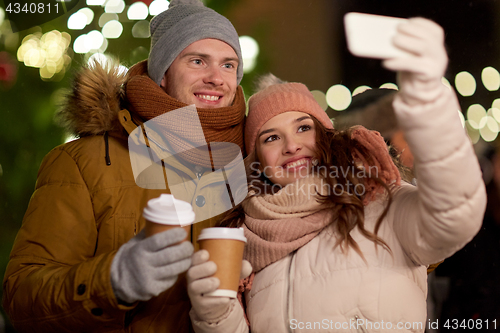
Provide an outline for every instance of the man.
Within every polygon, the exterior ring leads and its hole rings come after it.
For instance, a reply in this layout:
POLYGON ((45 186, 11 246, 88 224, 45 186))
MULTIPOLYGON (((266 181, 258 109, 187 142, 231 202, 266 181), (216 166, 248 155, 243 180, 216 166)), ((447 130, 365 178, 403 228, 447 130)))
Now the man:
POLYGON ((242 58, 237 34, 230 21, 197 1, 172 1, 169 9, 151 21, 151 50, 148 60, 134 65, 125 76, 116 66, 95 64, 83 69, 76 77, 73 90, 59 116, 67 127, 81 138, 57 147, 46 156, 39 171, 36 187, 13 248, 5 276, 3 305, 18 332, 188 332, 190 328, 188 312, 190 308, 184 273, 190 265, 194 242, 202 228, 215 225, 218 215, 228 208, 220 199, 228 185, 213 171, 217 168, 216 149, 208 144, 209 161, 198 152, 202 147, 192 144, 190 133, 170 141, 168 130, 157 129, 159 133, 153 133, 147 125, 150 121, 191 104, 195 105, 205 142, 227 142, 243 151, 243 122, 245 111, 244 97, 239 83, 242 77, 242 58), (176 185, 176 195, 192 204, 197 216, 210 217, 191 227, 190 242, 178 243, 187 236, 181 227, 146 238, 141 230, 145 223, 141 213, 148 200, 171 192, 171 185, 176 185), (134 143, 127 137, 137 129, 145 131, 143 140, 156 155, 171 151, 168 161, 150 165, 161 165, 169 182, 149 182, 149 173, 133 174, 129 149, 134 143), (153 136, 163 142, 153 141, 153 136))

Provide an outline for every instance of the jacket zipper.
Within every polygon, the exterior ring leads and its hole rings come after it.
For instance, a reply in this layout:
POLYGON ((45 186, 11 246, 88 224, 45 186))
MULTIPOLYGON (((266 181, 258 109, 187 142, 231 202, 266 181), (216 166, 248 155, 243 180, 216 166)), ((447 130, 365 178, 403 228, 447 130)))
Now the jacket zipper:
POLYGON ((291 255, 289 266, 286 279, 285 278, 286 284, 286 293, 287 291, 286 300, 286 322, 287 331, 291 333, 293 333, 293 331, 290 325, 290 321, 292 313, 292 304, 291 295, 293 287, 293 277, 292 275, 294 271, 293 269, 293 265, 296 252, 295 250, 291 255))
MULTIPOLYGON (((150 141, 157 145, 159 148, 165 151, 169 151, 170 153, 170 150, 163 146, 155 140, 152 138, 148 136, 147 137, 145 132, 144 134, 145 138, 150 141)), ((198 179, 199 180, 203 174, 204 173, 195 173, 198 179)), ((196 183, 195 179, 191 179, 196 186, 197 186, 197 181, 196 183)), ((162 163, 162 167, 164 167, 163 162, 162 163)))
POLYGON ((358 315, 355 315, 354 317, 356 321, 356 324, 358 328, 358 332, 363 333, 367 333, 367 332, 364 327, 363 325, 359 325, 358 327, 357 323, 360 318, 358 315))
POLYGON ((168 151, 168 149, 164 147, 155 140, 152 138, 148 136, 147 139, 155 144, 160 148, 163 150, 168 151))

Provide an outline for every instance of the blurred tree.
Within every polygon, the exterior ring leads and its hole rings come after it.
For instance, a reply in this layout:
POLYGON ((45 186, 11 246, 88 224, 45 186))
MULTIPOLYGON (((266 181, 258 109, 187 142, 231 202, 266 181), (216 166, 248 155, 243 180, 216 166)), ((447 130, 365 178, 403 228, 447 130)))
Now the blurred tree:
POLYGON ((3 277, 14 238, 21 224, 22 218, 34 188, 38 168, 44 155, 63 141, 63 131, 55 125, 52 120, 56 105, 51 97, 57 89, 64 85, 66 80, 59 82, 43 82, 40 78, 38 69, 20 66, 18 82, 11 89, 0 91, 1 110, 0 133, 0 216, 2 216, 0 227, 0 275, 3 277))

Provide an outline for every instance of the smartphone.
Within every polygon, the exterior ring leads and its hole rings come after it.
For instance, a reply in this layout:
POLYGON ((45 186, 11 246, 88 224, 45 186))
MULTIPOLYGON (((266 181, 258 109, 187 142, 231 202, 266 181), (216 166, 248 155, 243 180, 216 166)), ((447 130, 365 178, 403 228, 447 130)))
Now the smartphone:
POLYGON ((408 53, 393 45, 392 40, 396 33, 397 26, 407 21, 407 19, 354 12, 349 12, 344 17, 344 23, 348 49, 355 56, 379 59, 386 59, 401 56, 408 53))

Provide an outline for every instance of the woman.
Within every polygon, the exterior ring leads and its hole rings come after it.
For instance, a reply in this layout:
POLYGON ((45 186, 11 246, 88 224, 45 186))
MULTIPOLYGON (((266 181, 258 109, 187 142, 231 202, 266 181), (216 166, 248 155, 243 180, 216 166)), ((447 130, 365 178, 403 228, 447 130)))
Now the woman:
MULTIPOLYGON (((383 62, 385 67, 398 72, 399 90, 393 104, 397 118, 415 157, 415 165, 418 175, 418 188, 403 181, 379 134, 359 127, 338 133, 304 86, 296 83, 274 84, 257 93, 250 99, 245 138, 249 158, 257 162, 250 165, 250 196, 222 222, 226 225, 244 227, 248 241, 244 256, 253 265, 253 271, 244 288, 246 314, 252 332, 299 332, 303 331, 350 332, 392 331, 423 332, 429 324, 426 320, 426 266, 450 256, 472 239, 480 228, 486 200, 484 186, 476 157, 457 115, 458 104, 455 95, 441 83, 447 62, 442 29, 430 20, 415 18, 399 26, 393 44, 409 53, 399 58, 388 59, 383 62)), ((218 287, 218 279, 210 277, 217 269, 204 250, 193 255, 193 262, 188 274, 188 290, 192 304, 191 318, 197 332, 245 332, 249 330, 242 307, 234 300, 202 296, 218 287)))

